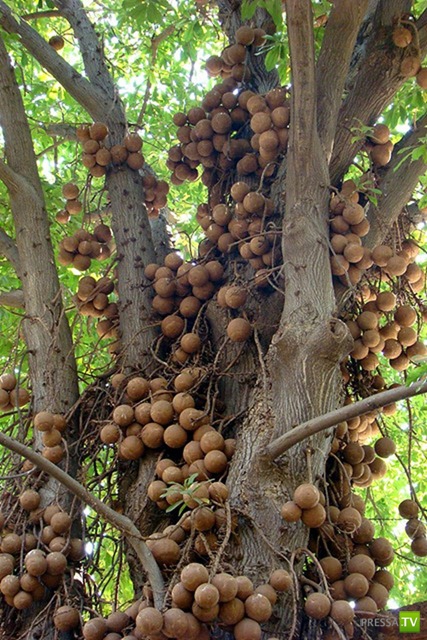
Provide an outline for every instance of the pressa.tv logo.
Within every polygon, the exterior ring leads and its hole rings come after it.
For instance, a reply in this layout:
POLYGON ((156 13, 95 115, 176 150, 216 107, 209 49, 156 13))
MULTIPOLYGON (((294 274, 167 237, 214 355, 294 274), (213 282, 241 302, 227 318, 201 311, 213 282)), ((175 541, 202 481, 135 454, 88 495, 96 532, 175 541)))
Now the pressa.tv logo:
POLYGON ((376 627, 374 628, 396 627, 396 632, 398 626, 398 631, 405 634, 412 633, 416 634, 421 632, 421 616, 420 611, 400 611, 398 619, 392 615, 380 615, 365 617, 360 620, 362 626, 371 628, 376 627))
POLYGON ((419 611, 399 611, 399 632, 408 633, 420 633, 421 627, 421 616, 419 611))

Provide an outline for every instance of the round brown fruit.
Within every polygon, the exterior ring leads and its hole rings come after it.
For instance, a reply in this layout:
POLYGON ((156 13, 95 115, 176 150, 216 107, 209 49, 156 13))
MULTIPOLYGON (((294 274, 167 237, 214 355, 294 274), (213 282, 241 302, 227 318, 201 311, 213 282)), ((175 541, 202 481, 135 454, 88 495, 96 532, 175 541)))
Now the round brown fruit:
POLYGON ((399 508, 399 514, 404 518, 410 519, 418 517, 418 513, 419 509, 415 501, 408 499, 403 501, 399 505, 398 510, 399 508))
POLYGON ((262 631, 259 623, 252 619, 248 618, 244 618, 236 624, 233 630, 234 634, 235 640, 261 640, 262 635, 262 631))
POLYGON ((292 579, 290 575, 287 570, 281 569, 277 569, 271 573, 269 581, 270 585, 277 591, 282 592, 287 591, 291 588, 292 584, 292 579))
POLYGON ((331 601, 325 594, 321 593, 311 593, 307 598, 304 607, 305 613, 309 616, 315 619, 319 620, 324 618, 328 616, 330 612, 331 608, 331 601))
POLYGON ((80 617, 78 609, 67 605, 65 605, 58 608, 54 614, 53 619, 55 628, 59 631, 69 631, 79 626, 80 621, 80 617))
POLYGON ((209 579, 209 574, 205 566, 199 563, 189 563, 181 572, 180 578, 182 583, 187 590, 194 592, 197 588, 199 586, 204 583, 207 583, 209 579))
POLYGON ((21 507, 27 511, 31 511, 37 509, 40 503, 41 498, 39 492, 30 489, 25 491, 20 495, 19 500, 21 507))
POLYGON ((82 630, 83 636, 85 640, 102 640, 107 632, 108 630, 107 624, 105 619, 98 617, 99 618, 94 618, 85 623, 82 630))
POLYGON ((70 515, 62 511, 56 513, 52 516, 50 521, 50 525, 55 533, 60 534, 67 533, 70 529, 72 522, 70 515))
POLYGON ((320 495, 319 490, 313 484, 305 483, 300 485, 295 489, 293 497, 293 501, 302 509, 310 509, 314 507, 319 503, 320 495))
POLYGON ((153 607, 146 607, 140 610, 136 618, 136 629, 144 635, 149 635, 158 633, 162 630, 163 624, 163 616, 161 612, 153 607))

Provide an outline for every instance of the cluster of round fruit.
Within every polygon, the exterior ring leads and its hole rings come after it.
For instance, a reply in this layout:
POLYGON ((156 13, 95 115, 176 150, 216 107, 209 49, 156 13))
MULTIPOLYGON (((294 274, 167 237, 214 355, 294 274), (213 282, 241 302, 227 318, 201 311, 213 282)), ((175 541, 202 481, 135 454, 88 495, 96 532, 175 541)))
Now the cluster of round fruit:
POLYGON ((61 223, 67 223, 70 219, 71 216, 79 214, 82 210, 83 206, 81 200, 77 199, 79 198, 80 191, 77 185, 71 182, 70 182, 63 185, 62 189, 62 193, 66 200, 65 206, 63 210, 59 211, 56 215, 56 220, 61 223))
POLYGON ((12 411, 18 407, 26 405, 30 400, 30 395, 27 390, 19 386, 17 388, 17 381, 16 376, 12 373, 5 373, 0 376, 0 412, 12 411))
MULTIPOLYGON (((413 51, 403 59, 400 70, 405 77, 411 77, 415 76, 417 84, 423 89, 427 89, 427 69, 421 66, 422 62, 419 56, 419 48, 416 46, 412 46, 413 51)), ((394 45, 400 48, 406 48, 412 45, 416 31, 416 26, 408 20, 403 24, 398 24, 394 29, 392 33, 392 40, 394 45)))
POLYGON ((125 136, 122 144, 113 145, 110 149, 104 142, 109 133, 108 128, 103 122, 96 122, 91 125, 82 125, 77 128, 76 135, 83 148, 82 163, 93 177, 101 177, 105 175, 109 165, 119 166, 126 163, 132 170, 138 170, 142 168, 144 164, 144 158, 141 152, 142 144, 142 139, 137 133, 130 133, 125 136))
POLYGON ((115 319, 118 315, 117 304, 109 301, 108 297, 114 290, 114 281, 107 276, 102 277, 97 280, 91 276, 84 276, 79 280, 78 289, 76 295, 76 301, 80 314, 88 316, 98 318, 102 316, 115 319))
MULTIPOLYGON (((212 260, 196 264, 184 262, 178 254, 172 253, 167 255, 163 267, 153 263, 146 266, 144 273, 145 277, 153 283, 153 287, 156 294, 152 301, 153 309, 161 315, 165 316, 161 323, 161 330, 164 337, 170 340, 175 340, 181 336, 179 347, 173 352, 173 360, 182 364, 186 362, 188 358, 200 349, 200 339, 195 332, 189 338, 188 324, 196 318, 204 302, 213 297, 224 277, 224 270, 220 262, 216 260, 212 260)), ((237 285, 219 289, 218 294, 218 305, 231 310, 238 309, 246 300, 246 291, 241 287, 237 285), (225 301, 225 290, 230 289, 227 299, 229 303, 225 301)), ((234 342, 245 342, 252 334, 252 326, 246 318, 238 317, 230 320, 227 327, 227 336, 234 342)), ((254 282, 259 286, 264 286, 259 279, 254 282)))
MULTIPOLYGON (((373 446, 365 444, 360 444, 360 442, 364 442, 365 438, 359 435, 360 422, 355 428, 351 421, 347 421, 346 425, 349 434, 355 431, 358 436, 357 441, 344 442, 344 445, 337 453, 343 464, 343 469, 354 485, 364 488, 368 487, 375 481, 380 479, 385 476, 387 470, 387 466, 383 459, 395 454, 396 446, 393 440, 388 437, 380 437, 373 446)), ((372 438, 372 429, 371 427, 369 437, 372 438)))
POLYGON ((414 326, 418 319, 416 310, 408 304, 398 305, 396 297, 391 291, 382 291, 373 295, 372 299, 363 306, 363 310, 355 319, 346 321, 354 341, 353 349, 349 355, 359 363, 363 370, 370 372, 374 371, 380 364, 377 354, 382 353, 392 368, 398 371, 403 371, 408 368, 413 358, 426 354, 427 350, 423 342, 419 339, 417 330, 414 326), (384 326, 380 328, 380 322, 383 317, 387 320, 384 326))
POLYGON ((37 537, 32 533, 17 533, 9 531, 5 525, 5 518, 0 513, 1 527, 4 531, 0 546, 0 591, 8 605, 19 610, 25 609, 45 597, 45 588, 54 589, 60 585, 70 563, 80 562, 84 556, 84 544, 80 538, 70 538, 71 516, 55 504, 40 510, 40 496, 37 491, 29 489, 22 492, 19 498, 20 505, 28 514, 28 522, 33 526, 41 525, 41 529, 37 537))
POLYGON ((249 80, 249 70, 245 67, 245 63, 247 54, 247 47, 259 47, 264 44, 266 33, 264 29, 260 28, 254 28, 245 25, 236 30, 235 37, 235 43, 225 47, 220 56, 211 56, 206 62, 206 68, 207 72, 210 77, 215 77, 219 76, 223 78, 233 77, 237 81, 249 80))
POLYGON ((112 250, 112 236, 110 228, 108 225, 101 223, 95 227, 92 233, 84 229, 79 229, 71 236, 66 237, 61 240, 59 244, 58 260, 61 265, 66 266, 71 265, 79 271, 84 271, 90 268, 92 259, 102 261, 107 259, 111 256, 112 250))
POLYGON ((268 273, 267 269, 280 263, 281 259, 281 234, 271 221, 275 213, 273 201, 258 191, 253 191, 246 182, 239 181, 232 185, 230 192, 236 205, 217 204, 211 209, 205 204, 199 206, 196 217, 205 234, 211 249, 216 248, 223 254, 229 254, 235 249, 256 271, 255 282, 260 283, 265 279, 261 275, 268 273))
MULTIPOLYGON (((155 480, 149 485, 148 496, 162 510, 170 509, 175 505, 189 510, 186 515, 181 518, 178 525, 169 525, 160 533, 153 534, 146 542, 159 564, 163 566, 175 565, 181 557, 180 545, 192 534, 194 552, 203 557, 215 552, 219 548, 227 523, 227 513, 223 505, 228 497, 228 490, 223 482, 203 481, 207 474, 200 470, 198 466, 194 465, 195 473, 188 477, 188 463, 180 467, 171 460, 164 458, 157 464, 156 475, 163 480, 155 480), (193 480, 199 473, 199 481, 193 480), (190 477, 188 482, 183 478, 190 477)), ((233 532, 238 524, 233 517, 229 523, 233 532)), ((187 447, 187 460, 191 448, 187 447)))
POLYGON ((146 173, 142 179, 144 190, 144 199, 147 210, 148 216, 155 219, 158 216, 160 209, 166 206, 167 202, 167 195, 169 191, 169 186, 167 182, 163 180, 159 180, 152 174, 146 173))
MULTIPOLYGON (((64 450, 62 442, 63 434, 66 431, 67 423, 64 416, 46 411, 41 411, 35 415, 33 421, 35 429, 42 433, 42 442, 44 446, 41 455, 54 464, 58 464, 63 458, 64 454, 64 450)), ((25 465, 31 468, 31 464, 26 461, 25 465)))
POLYGON ((278 569, 271 573, 269 582, 256 587, 248 577, 241 575, 235 577, 226 572, 216 573, 211 579, 207 568, 203 564, 192 562, 181 571, 180 580, 171 591, 172 607, 161 611, 152 606, 150 599, 144 598, 135 602, 124 612, 114 612, 107 618, 94 618, 85 623, 82 633, 85 640, 126 640, 169 638, 185 640, 210 640, 209 626, 219 624, 227 630, 232 631, 236 640, 260 640, 262 633, 261 624, 271 617, 273 609, 281 593, 289 590, 292 586, 292 579, 286 570, 278 569))
POLYGON ((405 526, 405 531, 411 540, 411 549, 414 554, 419 557, 427 557, 427 545, 426 526, 418 519, 419 513, 419 508, 415 500, 407 499, 400 503, 398 508, 400 516, 408 520, 405 526))
POLYGON ((390 129, 384 124, 378 124, 373 127, 373 131, 369 135, 364 145, 364 150, 368 152, 373 165, 376 167, 382 167, 388 164, 391 158, 394 146, 390 139, 390 129))
POLYGON ((330 222, 331 237, 330 241, 332 250, 331 265, 332 274, 338 277, 343 284, 358 284, 364 272, 372 267, 377 268, 373 275, 380 275, 383 280, 403 276, 413 291, 418 292, 424 288, 425 278, 422 269, 414 262, 420 250, 415 243, 410 240, 403 241, 401 247, 396 253, 389 245, 378 245, 372 250, 362 246, 362 239, 369 231, 370 226, 365 214, 365 210, 359 203, 360 196, 353 181, 348 180, 343 183, 341 192, 332 196, 330 204, 331 217, 330 222))
MULTIPOLYGON (((195 468, 182 469, 183 479, 196 471, 206 474, 203 479, 224 472, 233 450, 231 442, 224 439, 210 424, 210 419, 204 410, 196 408, 196 398, 189 391, 194 391, 203 378, 203 368, 195 367, 183 371, 174 380, 174 390, 169 390, 166 378, 155 378, 149 381, 141 377, 132 378, 126 385, 126 394, 124 399, 130 403, 116 406, 112 415, 112 421, 101 427, 100 438, 106 444, 118 444, 118 456, 126 460, 135 460, 143 455, 146 447, 153 449, 165 446, 172 450, 184 449, 186 463, 186 450, 192 447, 192 458, 188 464, 195 463, 195 468), (200 448, 198 442, 207 431, 211 434, 206 439, 206 452, 200 448)), ((119 381, 114 379, 113 384, 118 385, 119 381)))
POLYGON ((167 165, 173 172, 171 179, 173 184, 181 184, 186 180, 194 181, 198 176, 197 166, 203 166, 202 181, 210 190, 210 204, 213 206, 222 202, 222 189, 217 185, 219 176, 233 170, 242 176, 257 176, 267 180, 275 173, 277 157, 286 151, 289 134, 288 128, 290 112, 286 91, 280 88, 274 89, 263 95, 247 90, 236 91, 235 80, 226 80, 214 88, 205 96, 201 107, 193 107, 186 113, 178 112, 174 117, 174 122, 178 127, 177 136, 180 143, 169 150, 167 165), (241 135, 247 131, 246 123, 250 123, 251 135, 249 140, 241 135))
MULTIPOLYGON (((374 538, 375 530, 371 521, 364 517, 365 505, 364 501, 348 489, 337 503, 335 495, 330 495, 331 502, 325 503, 325 497, 313 484, 303 484, 296 488, 292 501, 285 503, 282 508, 282 515, 287 522, 294 522, 301 519, 311 528, 309 546, 316 554, 328 582, 333 601, 355 601, 354 611, 367 611, 373 613, 385 607, 393 581, 391 574, 384 568, 393 562, 394 553, 390 543, 384 538, 374 538)), ((324 612, 317 619, 330 615, 331 601, 327 604, 325 600, 324 612)), ((308 571, 309 577, 316 579, 316 573, 311 566, 308 571)), ((344 626, 350 621, 335 621, 344 626)), ((317 614, 306 612, 313 616, 317 614)))

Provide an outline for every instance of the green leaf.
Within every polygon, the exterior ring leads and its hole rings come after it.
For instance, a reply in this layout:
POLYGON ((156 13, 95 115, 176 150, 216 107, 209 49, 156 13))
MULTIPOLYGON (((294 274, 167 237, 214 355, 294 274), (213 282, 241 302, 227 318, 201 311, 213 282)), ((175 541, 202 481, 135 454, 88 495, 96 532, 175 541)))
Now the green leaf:
POLYGON ((242 20, 250 20, 253 16, 257 8, 263 6, 263 3, 256 0, 243 0, 241 7, 241 14, 242 20))
POLYGON ((281 0, 265 0, 265 5, 266 9, 271 16, 277 28, 280 29, 282 26, 283 21, 282 12, 282 4, 281 0))

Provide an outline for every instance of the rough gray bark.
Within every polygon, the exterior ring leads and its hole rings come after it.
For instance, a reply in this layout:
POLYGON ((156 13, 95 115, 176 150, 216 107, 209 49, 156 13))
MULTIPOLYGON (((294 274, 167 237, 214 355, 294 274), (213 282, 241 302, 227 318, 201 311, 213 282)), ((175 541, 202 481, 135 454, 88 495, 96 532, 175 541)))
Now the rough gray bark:
MULTIPOLYGON (((29 370, 32 382, 32 402, 34 413, 45 409, 65 415, 78 399, 77 375, 70 329, 65 315, 50 237, 48 219, 29 128, 20 94, 3 40, 0 38, 0 124, 4 138, 7 169, 13 176, 13 181, 5 181, 8 191, 15 230, 19 269, 25 306, 22 328, 28 350, 29 370)), ((70 506, 71 498, 53 478, 49 478, 41 491, 43 505, 58 499, 66 508, 70 506)), ((40 630, 32 625, 34 611, 25 619, 22 629, 30 628, 27 639, 36 638, 40 630)), ((67 459, 67 470, 73 475, 77 472, 77 460, 70 455, 67 459)), ((77 435, 71 423, 65 436, 70 446, 77 435)), ((47 603, 40 602, 35 609, 40 611, 47 603)), ((50 639, 52 631, 48 631, 45 637, 50 639)), ((36 447, 40 446, 40 440, 36 437, 36 447)))

